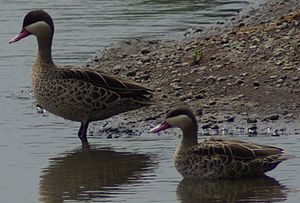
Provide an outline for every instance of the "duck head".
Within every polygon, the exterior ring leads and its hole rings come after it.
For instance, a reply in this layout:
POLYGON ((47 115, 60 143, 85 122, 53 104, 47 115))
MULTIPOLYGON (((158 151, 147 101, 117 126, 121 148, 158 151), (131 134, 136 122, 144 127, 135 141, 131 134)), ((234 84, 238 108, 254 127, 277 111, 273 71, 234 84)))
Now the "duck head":
POLYGON ((150 130, 150 132, 156 133, 161 131, 172 127, 176 127, 180 128, 183 132, 186 132, 192 130, 197 132, 198 128, 197 126, 197 122, 195 117, 191 110, 187 107, 186 106, 183 106, 172 109, 168 114, 167 114, 164 121, 159 125, 150 130))
POLYGON ((54 32, 54 26, 53 21, 50 15, 46 12, 42 10, 36 10, 28 13, 24 18, 21 32, 9 41, 9 43, 13 43, 25 38, 30 35, 35 35, 38 39, 45 40, 46 40, 51 43, 52 41, 53 36, 54 32))

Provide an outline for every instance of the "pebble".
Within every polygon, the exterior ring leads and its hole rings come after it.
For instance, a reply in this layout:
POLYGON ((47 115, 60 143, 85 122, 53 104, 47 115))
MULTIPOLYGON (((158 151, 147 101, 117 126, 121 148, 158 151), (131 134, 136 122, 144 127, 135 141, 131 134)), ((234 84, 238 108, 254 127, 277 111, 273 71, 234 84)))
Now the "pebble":
POLYGON ((262 121, 274 120, 272 121, 277 120, 279 119, 279 115, 277 114, 271 114, 273 115, 269 115, 263 118, 262 121))
POLYGON ((254 81, 253 84, 253 86, 258 87, 256 86, 260 86, 260 83, 258 81, 254 81))
POLYGON ((149 63, 151 60, 151 58, 147 56, 143 57, 142 56, 141 62, 144 63, 149 63))
POLYGON ((208 104, 211 105, 215 105, 216 103, 216 101, 209 101, 208 104))
POLYGON ((150 74, 143 74, 139 76, 139 79, 144 80, 149 80, 150 78, 150 74))
POLYGON ((257 117, 255 116, 251 117, 250 115, 247 119, 247 123, 257 123, 257 117))
POLYGON ((218 82, 226 81, 228 79, 225 77, 220 77, 218 78, 217 79, 218 82))
POLYGON ((128 72, 127 72, 126 76, 131 77, 132 77, 136 76, 137 72, 138 71, 133 70, 128 72))
POLYGON ((235 121, 235 117, 233 116, 231 116, 227 118, 226 121, 229 122, 234 122, 235 121))
POLYGON ((201 94, 199 94, 195 96, 195 99, 201 99, 206 98, 201 94))
POLYGON ((196 111, 196 115, 201 116, 203 115, 203 109, 197 109, 196 111))
POLYGON ((147 48, 143 48, 140 52, 144 55, 148 54, 149 52, 150 54, 150 50, 147 48))

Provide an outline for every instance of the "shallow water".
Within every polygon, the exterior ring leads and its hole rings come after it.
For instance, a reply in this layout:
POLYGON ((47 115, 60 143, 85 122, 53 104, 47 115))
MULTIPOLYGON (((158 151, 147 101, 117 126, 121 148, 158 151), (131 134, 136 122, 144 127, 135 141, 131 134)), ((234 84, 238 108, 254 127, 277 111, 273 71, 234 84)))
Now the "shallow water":
MULTIPOLYGON (((23 17, 27 11, 37 8, 43 8, 53 15, 56 27, 53 50, 56 63, 63 64, 84 64, 96 51, 120 40, 130 38, 159 38, 180 37, 188 29, 207 25, 224 19, 224 17, 235 15, 238 10, 249 6, 247 2, 256 2, 255 0, 247 1, 155 1, 151 0, 137 1, 81 1, 77 0, 57 1, 24 1, 0 1, 0 20, 1 24, 0 37, 1 42, 0 51, 0 104, 1 108, 0 121, 1 131, 0 154, 1 167, 0 182, 0 202, 75 202, 79 201, 120 202, 207 202, 241 201, 248 202, 258 201, 285 202, 296 202, 299 197, 300 178, 298 157, 283 163, 275 170, 269 173, 270 178, 237 181, 197 182, 184 181, 174 168, 171 158, 179 138, 174 135, 162 136, 143 134, 139 137, 112 139, 105 139, 95 136, 90 138, 91 150, 82 149, 77 135, 78 123, 67 121, 49 114, 38 114, 33 104, 34 100, 30 95, 30 67, 36 51, 36 41, 32 36, 13 45, 8 45, 7 41, 20 31, 23 17)), ((299 134, 287 134, 277 137, 266 135, 251 138, 244 135, 231 134, 238 139, 245 139, 261 143, 272 144, 287 149, 287 154, 300 155, 300 141, 299 134)))

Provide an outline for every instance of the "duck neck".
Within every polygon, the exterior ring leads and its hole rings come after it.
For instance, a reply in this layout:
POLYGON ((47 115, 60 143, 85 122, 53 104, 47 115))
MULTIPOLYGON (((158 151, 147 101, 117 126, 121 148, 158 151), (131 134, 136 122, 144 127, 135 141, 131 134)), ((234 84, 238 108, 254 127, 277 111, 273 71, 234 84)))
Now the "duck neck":
POLYGON ((52 39, 49 37, 45 38, 39 37, 37 38, 38 46, 38 61, 39 59, 42 63, 49 64, 54 64, 54 63, 52 59, 52 39))
POLYGON ((197 145, 198 141, 197 143, 197 134, 198 130, 197 126, 194 126, 190 127, 182 129, 183 133, 182 141, 181 142, 181 146, 184 147, 190 147, 196 145, 197 145))

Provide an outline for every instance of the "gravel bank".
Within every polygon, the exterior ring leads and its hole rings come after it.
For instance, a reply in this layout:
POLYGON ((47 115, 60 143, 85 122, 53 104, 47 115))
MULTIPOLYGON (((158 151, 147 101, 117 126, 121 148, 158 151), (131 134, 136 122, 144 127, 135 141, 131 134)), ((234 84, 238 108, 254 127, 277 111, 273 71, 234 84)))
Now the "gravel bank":
POLYGON ((155 40, 151 41, 129 40, 112 46, 96 55, 86 66, 99 68, 117 75, 135 80, 153 89, 157 104, 149 107, 116 116, 109 120, 100 122, 100 128, 97 123, 91 131, 110 137, 119 132, 124 132, 128 134, 140 134, 142 128, 145 132, 153 125, 159 122, 170 108, 183 104, 188 104, 197 114, 203 130, 212 129, 220 129, 224 126, 237 122, 248 131, 255 125, 260 124, 265 125, 269 122, 296 123, 300 116, 300 2, 296 0, 281 1, 283 0, 270 0, 257 8, 251 9, 241 16, 236 16, 224 24, 208 28, 183 39, 164 41, 155 40))

